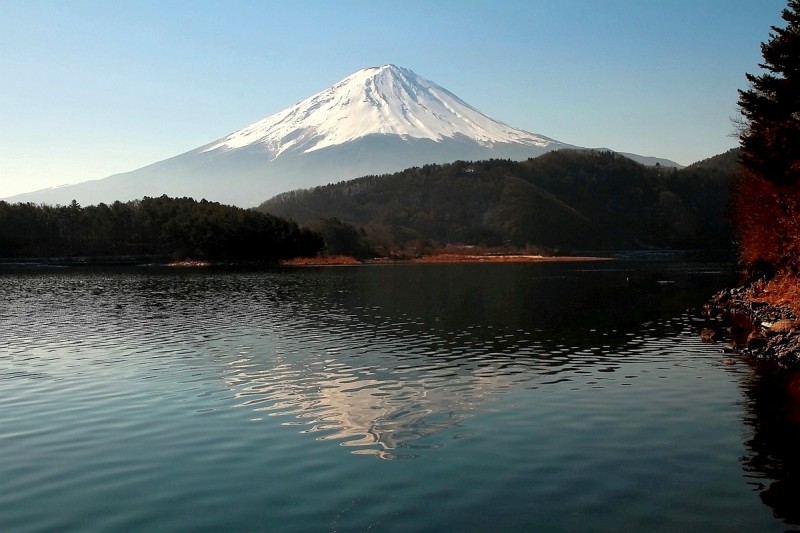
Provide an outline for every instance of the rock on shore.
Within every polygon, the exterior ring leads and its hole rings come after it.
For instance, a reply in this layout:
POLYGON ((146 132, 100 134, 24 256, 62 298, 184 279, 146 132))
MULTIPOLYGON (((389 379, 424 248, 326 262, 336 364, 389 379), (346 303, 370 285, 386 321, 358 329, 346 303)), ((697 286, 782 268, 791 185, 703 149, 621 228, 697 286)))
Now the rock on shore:
POLYGON ((703 330, 701 337, 708 342, 726 341, 725 352, 738 353, 759 359, 775 360, 784 367, 800 367, 800 320, 787 308, 774 306, 753 299, 753 287, 740 287, 721 291, 714 295, 704 308, 704 314, 712 320, 710 325, 703 330))

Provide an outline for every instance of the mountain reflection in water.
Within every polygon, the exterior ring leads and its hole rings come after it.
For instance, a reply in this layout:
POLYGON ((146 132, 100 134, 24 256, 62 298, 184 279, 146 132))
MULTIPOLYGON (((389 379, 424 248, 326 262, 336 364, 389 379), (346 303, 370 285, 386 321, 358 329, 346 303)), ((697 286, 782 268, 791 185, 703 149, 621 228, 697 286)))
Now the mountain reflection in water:
POLYGON ((240 405, 261 413, 292 416, 296 420, 285 424, 305 426, 304 432, 318 433, 321 440, 340 439, 357 454, 372 454, 385 459, 412 457, 420 439, 454 427, 475 411, 489 409, 496 394, 522 381, 529 389, 568 378, 558 374, 586 373, 591 366, 612 373, 622 358, 635 361, 638 348, 651 339, 645 329, 665 313, 678 313, 690 303, 692 283, 702 284, 703 273, 675 270, 671 276, 682 280, 680 291, 651 271, 594 265, 572 270, 539 265, 540 269, 471 265, 375 267, 350 272, 323 268, 305 275, 313 282, 286 286, 292 301, 305 301, 304 326, 283 332, 270 354, 245 348, 225 372, 225 382, 242 401, 240 405))
POLYGON ((27 315, 52 318, 15 324, 17 351, 39 344, 50 329, 59 336, 48 341, 53 348, 65 341, 67 349, 80 349, 81 357, 96 351, 98 359, 112 365, 116 347, 159 347, 152 355, 171 358, 171 364, 205 353, 209 364, 221 363, 222 381, 240 401, 239 405, 260 413, 290 415, 309 433, 318 433, 320 439, 339 439, 359 453, 386 458, 409 457, 422 438, 453 427, 479 409, 489 409, 496 394, 522 381, 529 388, 570 379, 569 375, 614 371, 622 361, 636 361, 641 347, 665 332, 649 330, 682 327, 659 319, 679 315, 705 295, 708 275, 719 277, 717 267, 700 268, 687 264, 657 265, 600 262, 590 263, 403 265, 342 268, 280 269, 272 272, 183 271, 71 271, 31 274, 3 289, 16 306, 28 306, 27 315), (73 339, 64 339, 65 324, 73 339))
POLYGON ((591 264, 402 265, 250 271, 74 270, 0 273, 0 322, 6 335, 0 336, 0 442, 4 455, 0 476, 9 481, 0 492, 0 527, 4 530, 136 529, 439 530, 729 530, 776 531, 800 522, 794 503, 799 492, 795 451, 800 443, 796 405, 786 393, 790 375, 724 363, 721 347, 702 343, 698 334, 706 322, 696 311, 714 290, 730 283, 730 268, 712 264, 610 262, 591 264))

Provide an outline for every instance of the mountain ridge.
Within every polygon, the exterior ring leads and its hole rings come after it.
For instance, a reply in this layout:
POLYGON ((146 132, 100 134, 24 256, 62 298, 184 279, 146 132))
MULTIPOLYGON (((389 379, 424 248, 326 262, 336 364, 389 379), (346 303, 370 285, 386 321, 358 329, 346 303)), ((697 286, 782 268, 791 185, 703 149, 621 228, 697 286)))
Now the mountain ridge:
POLYGON ((655 249, 730 249, 732 237, 725 215, 730 187, 736 168, 707 169, 648 167, 610 151, 578 150, 558 150, 527 161, 492 160, 413 167, 397 173, 359 178, 334 184, 283 193, 260 205, 259 211, 292 219, 298 223, 325 226, 332 220, 362 228, 368 238, 383 255, 413 251, 425 246, 472 245, 515 249, 606 250, 655 249))
MULTIPOLYGON (((100 179, 12 196, 6 201, 67 204, 74 199, 83 205, 130 200, 147 196, 195 197, 250 208, 279 193, 368 175, 395 172, 414 166, 449 163, 458 160, 481 160, 494 158, 523 160, 555 150, 578 147, 496 121, 471 106, 446 89, 402 67, 385 65, 360 70, 329 87, 283 110, 200 147, 138 169, 100 179)), ((630 154, 635 158, 667 166, 680 166, 665 159, 650 159, 630 154)))

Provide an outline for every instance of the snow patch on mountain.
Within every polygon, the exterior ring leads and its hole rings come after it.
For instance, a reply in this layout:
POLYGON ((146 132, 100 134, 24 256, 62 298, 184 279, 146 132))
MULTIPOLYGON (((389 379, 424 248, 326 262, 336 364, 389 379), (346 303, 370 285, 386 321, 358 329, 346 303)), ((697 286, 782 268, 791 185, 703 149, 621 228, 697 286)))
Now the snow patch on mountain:
POLYGON ((330 87, 287 109, 263 119, 203 148, 203 152, 218 150, 232 150, 249 146, 259 146, 266 150, 273 159, 290 150, 306 153, 346 143, 373 134, 396 135, 406 138, 427 139, 439 142, 447 138, 466 136, 481 145, 490 147, 496 144, 511 143, 542 148, 559 143, 548 138, 491 119, 445 89, 407 69, 391 65, 362 69, 330 87))

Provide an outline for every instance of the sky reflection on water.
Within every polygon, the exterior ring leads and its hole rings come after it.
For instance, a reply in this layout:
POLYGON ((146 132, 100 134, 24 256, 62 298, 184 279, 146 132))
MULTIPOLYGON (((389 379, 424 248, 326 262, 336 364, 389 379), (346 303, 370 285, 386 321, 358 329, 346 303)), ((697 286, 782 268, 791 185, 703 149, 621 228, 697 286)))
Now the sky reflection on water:
POLYGON ((0 475, 16 481, 0 492, 0 524, 22 531, 94 525, 110 530, 135 524, 282 529, 442 529, 585 527, 614 531, 628 523, 650 531, 683 528, 780 530, 785 524, 769 517, 753 488, 784 522, 798 523, 790 505, 798 491, 792 449, 798 441, 796 420, 789 416, 774 377, 741 364, 725 367, 719 347, 701 344, 698 333, 704 322, 694 311, 714 288, 728 282, 726 270, 710 265, 620 263, 609 265, 444 265, 293 269, 256 272, 69 271, 58 273, 0 273, 2 327, 0 371, 0 446, 8 460, 0 475), (415 460, 377 462, 361 456, 415 460), (81 516, 96 516, 94 524, 81 522, 81 516), (41 515, 40 504, 57 511, 41 515))

